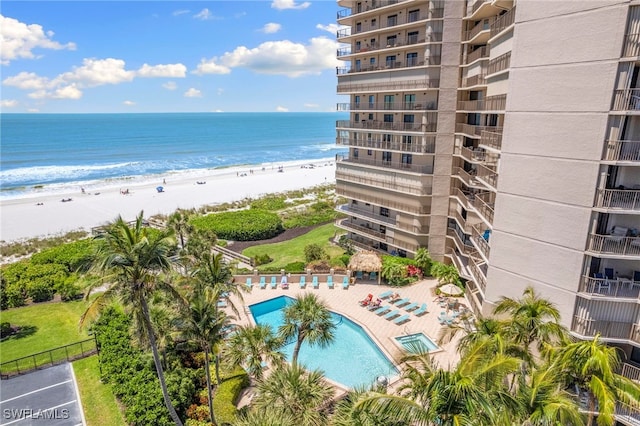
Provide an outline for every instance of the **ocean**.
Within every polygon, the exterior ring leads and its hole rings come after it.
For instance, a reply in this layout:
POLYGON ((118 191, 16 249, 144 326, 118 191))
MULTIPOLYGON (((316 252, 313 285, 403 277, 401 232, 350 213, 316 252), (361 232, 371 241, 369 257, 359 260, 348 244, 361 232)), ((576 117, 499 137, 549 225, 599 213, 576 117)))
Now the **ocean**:
POLYGON ((243 165, 272 165, 286 162, 334 158, 336 154, 345 153, 344 147, 335 146, 335 121, 349 117, 343 113, 149 113, 145 114, 0 114, 0 200, 26 197, 45 192, 60 192, 81 187, 119 186, 122 181, 156 179, 159 175, 190 174, 195 176, 208 170, 243 165))

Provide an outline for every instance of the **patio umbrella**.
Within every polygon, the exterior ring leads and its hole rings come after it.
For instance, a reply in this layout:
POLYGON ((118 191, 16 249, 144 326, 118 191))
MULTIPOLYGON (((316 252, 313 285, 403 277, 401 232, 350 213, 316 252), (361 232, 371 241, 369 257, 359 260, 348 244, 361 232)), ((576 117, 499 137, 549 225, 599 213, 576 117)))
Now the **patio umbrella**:
POLYGON ((440 291, 445 294, 455 296, 455 295, 459 295, 463 293, 463 289, 455 285, 450 283, 451 284, 446 284, 440 287, 439 288, 440 291))

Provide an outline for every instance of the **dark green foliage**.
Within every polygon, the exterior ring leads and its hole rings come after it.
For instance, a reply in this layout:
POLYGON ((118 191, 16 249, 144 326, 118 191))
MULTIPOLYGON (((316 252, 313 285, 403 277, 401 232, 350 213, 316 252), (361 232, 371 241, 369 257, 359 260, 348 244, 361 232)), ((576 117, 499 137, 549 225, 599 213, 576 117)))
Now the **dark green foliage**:
POLYGON ((231 373, 223 376, 221 382, 216 390, 213 403, 216 419, 220 425, 229 424, 233 424, 236 420, 238 411, 234 403, 243 388, 249 385, 249 378, 247 374, 242 368, 238 366, 231 373))
POLYGON ((329 257, 322 247, 318 244, 310 244, 304 247, 305 260, 308 262, 311 262, 319 260, 328 260, 329 257))
POLYGON ((256 266, 263 265, 269 263, 274 260, 267 254, 265 252, 264 254, 260 254, 256 255, 253 259, 255 267, 256 266))
POLYGON ((270 211, 275 211, 283 209, 287 206, 286 200, 286 196, 282 195, 272 194, 273 195, 268 195, 257 200, 252 201, 250 205, 251 209, 258 209, 270 211))
POLYGON ((58 283, 55 289, 57 293, 61 296, 62 301, 68 301, 75 300, 82 296, 82 292, 80 287, 78 283, 79 278, 76 274, 72 274, 66 278, 62 281, 58 283))
POLYGON ((284 230, 281 220, 277 214, 263 210, 254 209, 240 211, 211 214, 191 219, 191 222, 196 229, 211 230, 220 238, 228 240, 243 241, 252 241, 272 238, 278 235, 284 230))
POLYGON ((31 261, 32 264, 55 264, 64 265, 68 273, 74 272, 80 269, 85 269, 88 264, 88 261, 94 249, 94 241, 90 239, 85 239, 69 243, 63 244, 43 251, 32 256, 31 261))
POLYGON ((310 226, 327 223, 333 221, 338 217, 338 213, 334 209, 333 205, 324 201, 320 201, 313 204, 306 209, 299 211, 295 211, 287 212, 282 215, 284 226, 287 229, 310 226))
POLYGON ((9 335, 13 334, 13 328, 12 328, 10 323, 8 322, 3 322, 1 323, 0 324, 0 338, 4 338, 9 336, 9 335))
POLYGON ((404 286, 416 281, 419 278, 415 276, 409 276, 407 267, 410 265, 417 266, 415 260, 408 258, 397 257, 397 256, 384 255, 382 258, 382 263, 381 276, 386 279, 389 285, 396 286, 404 286))
POLYGON ((284 268, 285 272, 296 273, 301 273, 305 272, 305 268, 306 264, 303 262, 294 262, 287 264, 284 268))

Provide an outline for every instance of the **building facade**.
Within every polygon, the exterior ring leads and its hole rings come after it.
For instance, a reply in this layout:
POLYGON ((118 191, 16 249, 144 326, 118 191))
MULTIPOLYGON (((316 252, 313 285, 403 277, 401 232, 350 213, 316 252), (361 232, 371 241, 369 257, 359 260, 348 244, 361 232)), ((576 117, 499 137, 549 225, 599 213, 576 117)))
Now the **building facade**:
MULTIPOLYGON (((564 324, 579 338, 590 338, 599 333, 605 341, 620 346, 630 359, 640 364, 640 2, 628 0, 561 1, 511 0, 381 1, 340 0, 338 41, 345 44, 337 53, 346 66, 338 71, 338 93, 347 95, 350 101, 337 107, 349 112, 350 120, 337 122, 337 143, 349 147, 349 154, 337 161, 337 192, 350 201, 339 209, 348 216, 339 223, 357 245, 403 256, 412 256, 419 247, 426 247, 435 259, 453 262, 467 282, 467 295, 476 312, 490 313, 501 296, 518 298, 529 284, 559 307, 564 324)), ((629 374, 640 374, 630 367, 629 374)))

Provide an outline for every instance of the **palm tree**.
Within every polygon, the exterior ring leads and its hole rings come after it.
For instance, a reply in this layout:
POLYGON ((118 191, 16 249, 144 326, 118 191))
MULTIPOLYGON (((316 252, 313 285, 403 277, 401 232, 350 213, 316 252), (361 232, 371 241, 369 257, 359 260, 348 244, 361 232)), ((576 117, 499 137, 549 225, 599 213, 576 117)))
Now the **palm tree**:
POLYGON ((107 290, 97 296, 90 304, 80 319, 81 326, 90 318, 94 318, 109 301, 118 298, 133 314, 139 333, 147 338, 152 351, 155 366, 160 383, 165 403, 171 417, 176 424, 182 425, 169 396, 157 347, 156 339, 150 316, 148 301, 155 292, 163 292, 171 298, 179 298, 178 294, 171 284, 160 279, 159 272, 169 272, 171 266, 169 256, 175 244, 170 231, 150 232, 143 224, 143 211, 136 218, 135 224, 131 228, 120 216, 109 226, 104 234, 97 236, 98 248, 92 260, 92 268, 100 273, 103 279, 90 285, 87 297, 94 288, 106 282, 110 285, 107 290))
POLYGON ((290 339, 296 339, 291 363, 295 365, 297 363, 298 355, 302 344, 305 340, 311 345, 317 344, 321 347, 327 347, 334 339, 334 335, 335 325, 332 321, 331 314, 325 303, 320 300, 315 294, 308 293, 297 299, 290 305, 284 308, 283 313, 284 317, 283 324, 279 327, 278 334, 286 341, 290 339))
POLYGON ((193 226, 189 223, 190 215, 188 211, 181 210, 177 210, 172 214, 168 217, 167 225, 174 230, 175 234, 179 237, 180 241, 180 246, 183 250, 185 247, 185 237, 190 234, 193 230, 193 226))
POLYGON ((258 380, 262 380, 264 367, 263 363, 267 361, 274 366, 278 366, 284 362, 284 355, 280 350, 284 344, 283 340, 275 335, 272 331, 271 327, 267 325, 257 325, 255 326, 239 327, 234 333, 228 341, 228 345, 227 349, 230 362, 234 364, 240 364, 245 365, 250 375, 258 380))
POLYGON ((439 344, 445 344, 451 342, 458 334, 463 333, 463 335, 457 343, 457 349, 460 354, 463 355, 470 351, 474 346, 480 345, 488 350, 488 356, 497 353, 507 354, 513 356, 523 356, 522 352, 518 348, 508 337, 505 332, 510 322, 491 317, 485 317, 478 315, 470 321, 468 317, 464 315, 462 324, 453 324, 447 327, 442 328, 438 340, 439 344))
POLYGON ((511 317, 510 331, 515 341, 523 346, 525 352, 530 352, 530 345, 537 340, 539 350, 552 343, 564 339, 566 332, 565 328, 559 324, 560 314, 554 304, 545 299, 539 297, 530 285, 523 291, 523 297, 519 299, 513 299, 503 296, 494 310, 495 314, 509 313, 511 317))
POLYGON ((425 247, 420 247, 416 252, 414 259, 417 265, 422 271, 424 275, 429 275, 430 273, 432 261, 429 251, 425 247))
POLYGON ((195 290, 190 296, 184 310, 179 327, 187 339, 195 342, 204 354, 205 367, 210 417, 212 423, 216 424, 213 408, 213 395, 210 370, 210 356, 214 345, 222 340, 222 335, 221 331, 228 321, 225 313, 217 310, 217 305, 218 299, 212 289, 201 286, 197 286, 195 290))
POLYGON ((446 264, 439 262, 434 262, 431 264, 430 275, 438 279, 439 284, 443 284, 452 283, 459 286, 461 285, 459 275, 457 268, 453 265, 446 264))
POLYGON ((360 403, 364 400, 373 396, 373 395, 382 396, 382 394, 363 388, 356 388, 348 393, 346 397, 338 402, 331 420, 331 426, 404 426, 406 423, 399 422, 395 422, 361 406, 360 403))
POLYGON ((327 416, 321 412, 330 399, 334 394, 333 388, 325 381, 322 373, 318 370, 308 371, 294 363, 293 365, 285 364, 275 370, 264 380, 258 383, 256 396, 253 401, 258 411, 268 411, 273 410, 293 419, 297 425, 325 425, 327 416))
POLYGON ((235 426, 299 426, 299 424, 294 421, 290 415, 268 408, 261 410, 253 410, 249 411, 243 415, 241 414, 239 418, 232 424, 235 426))
POLYGON ((579 389, 588 389, 588 426, 593 425, 594 413, 598 411, 597 425, 613 425, 615 421, 614 416, 616 401, 636 406, 640 398, 640 385, 617 373, 620 362, 619 353, 617 348, 603 344, 597 334, 592 340, 583 340, 571 343, 561 347, 552 355, 553 368, 562 375, 567 386, 577 385, 579 389))

